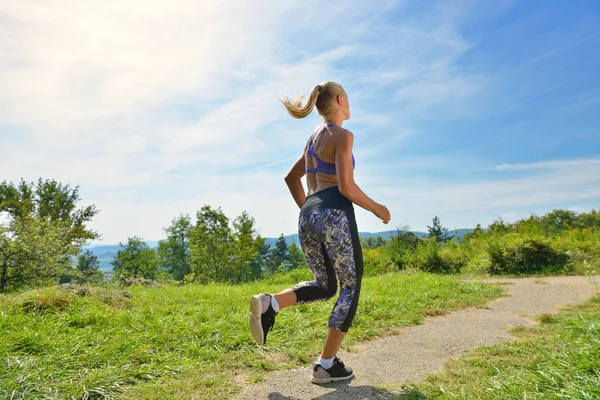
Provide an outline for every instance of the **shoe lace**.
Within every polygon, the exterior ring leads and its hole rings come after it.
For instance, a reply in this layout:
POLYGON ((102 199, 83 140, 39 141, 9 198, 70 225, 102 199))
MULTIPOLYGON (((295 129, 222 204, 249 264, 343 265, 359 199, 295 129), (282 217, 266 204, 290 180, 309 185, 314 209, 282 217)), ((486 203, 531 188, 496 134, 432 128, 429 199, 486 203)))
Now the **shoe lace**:
POLYGON ((334 363, 338 363, 341 367, 345 367, 345 366, 342 360, 336 356, 334 362, 334 363))

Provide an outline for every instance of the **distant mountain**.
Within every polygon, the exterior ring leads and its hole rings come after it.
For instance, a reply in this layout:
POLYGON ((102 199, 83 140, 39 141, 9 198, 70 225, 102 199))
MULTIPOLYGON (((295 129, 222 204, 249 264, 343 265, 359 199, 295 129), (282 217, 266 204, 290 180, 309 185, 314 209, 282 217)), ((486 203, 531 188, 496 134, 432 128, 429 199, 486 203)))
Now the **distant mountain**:
MULTIPOLYGON (((108 244, 93 244, 84 246, 84 249, 89 249, 97 256, 100 263, 100 269, 105 272, 109 272, 112 271, 112 266, 110 263, 113 261, 121 247, 120 245, 108 244)), ((372 238, 381 237, 385 240, 389 240, 391 236, 396 234, 398 230, 388 230, 390 231, 376 232, 359 232, 360 238, 374 237, 372 238)), ((455 235, 455 239, 461 239, 465 234, 473 231, 473 229, 460 229, 455 232, 450 230, 448 234, 455 235)), ((288 246, 295 242, 298 246, 299 244, 298 234, 285 235, 284 237, 288 246)), ((265 244, 274 247, 278 239, 279 238, 266 238, 265 244)), ((146 241, 150 248, 158 248, 158 241, 146 241)), ((427 233, 415 231, 413 234, 420 238, 426 237, 427 233)))

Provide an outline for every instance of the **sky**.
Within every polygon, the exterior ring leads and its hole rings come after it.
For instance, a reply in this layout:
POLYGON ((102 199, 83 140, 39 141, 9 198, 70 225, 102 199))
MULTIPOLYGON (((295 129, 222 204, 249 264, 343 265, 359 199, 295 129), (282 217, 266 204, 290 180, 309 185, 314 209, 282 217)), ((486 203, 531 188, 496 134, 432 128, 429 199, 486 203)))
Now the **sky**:
POLYGON ((392 219, 386 226, 371 213, 356 207, 359 231, 375 232, 404 227, 423 232, 436 215, 450 229, 489 225, 495 220, 514 221, 532 214, 541 215, 558 208, 582 212, 600 208, 600 5, 596 0, 504 1, 345 1, 189 0, 151 1, 5 0, 0 5, 0 181, 53 179, 79 188, 81 206, 94 204, 100 211, 89 225, 103 236, 97 243, 115 244, 135 235, 151 241, 165 238, 164 229, 180 214, 194 215, 204 205, 220 208, 231 220, 245 211, 255 218, 259 234, 269 237, 296 233, 298 209, 283 180, 320 118, 316 112, 299 121, 289 116, 279 101, 282 96, 297 97, 325 80, 341 83, 349 95, 351 118, 343 126, 354 133, 355 181, 368 196, 390 208, 392 219))

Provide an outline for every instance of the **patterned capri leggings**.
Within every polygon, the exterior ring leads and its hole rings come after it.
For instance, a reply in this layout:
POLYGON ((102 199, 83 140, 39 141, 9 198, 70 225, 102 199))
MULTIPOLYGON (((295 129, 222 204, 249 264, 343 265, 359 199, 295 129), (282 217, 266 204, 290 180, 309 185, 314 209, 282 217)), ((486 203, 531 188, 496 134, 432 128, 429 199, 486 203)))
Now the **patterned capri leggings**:
POLYGON ((362 252, 352 204, 349 200, 341 195, 336 186, 322 191, 308 197, 299 217, 299 234, 301 246, 306 256, 308 265, 314 276, 314 281, 301 283, 293 287, 297 300, 296 304, 302 304, 330 299, 337 293, 337 278, 340 283, 340 291, 339 296, 330 316, 328 326, 346 333, 351 325, 356 312, 360 292, 363 269, 362 252))

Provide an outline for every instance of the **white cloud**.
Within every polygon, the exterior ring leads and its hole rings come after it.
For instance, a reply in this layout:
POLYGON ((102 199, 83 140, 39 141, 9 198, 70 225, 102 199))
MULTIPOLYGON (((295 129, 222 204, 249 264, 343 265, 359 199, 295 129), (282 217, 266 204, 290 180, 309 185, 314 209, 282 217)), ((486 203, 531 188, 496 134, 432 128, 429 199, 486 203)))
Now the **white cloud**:
MULTIPOLYGON (((372 186, 366 186, 368 192, 379 193, 380 201, 388 205, 395 221, 404 220, 415 229, 423 229, 435 214, 443 220, 449 220, 448 226, 460 228, 473 226, 477 223, 488 223, 500 216, 510 216, 514 220, 535 212, 540 213, 559 204, 571 203, 575 201, 591 201, 600 198, 600 160, 591 159, 585 161, 575 160, 542 162, 526 164, 505 165, 495 177, 464 180, 447 178, 443 179, 423 179, 397 180, 396 184, 382 187, 379 180, 372 186), (527 175, 516 177, 505 174, 514 170, 518 171, 527 170, 527 175)), ((367 226, 372 230, 373 221, 367 221, 367 226)), ((476 164, 470 167, 474 170, 480 168, 476 164)))
MULTIPOLYGON (((407 138, 420 134, 413 124, 435 113, 437 119, 472 116, 475 97, 487 85, 482 75, 461 73, 454 64, 472 46, 461 34, 458 26, 469 12, 469 3, 448 6, 444 1, 413 15, 407 12, 408 2, 388 1, 374 5, 358 1, 334 3, 315 0, 274 2, 263 0, 142 2, 54 0, 33 2, 9 2, 0 8, 0 169, 5 180, 35 180, 40 176, 78 185, 85 204, 96 204, 101 211, 92 226, 104 235, 105 242, 116 242, 134 235, 156 240, 175 215, 195 212, 205 203, 221 207, 232 218, 247 209, 256 219, 262 234, 273 236, 294 231, 297 208, 282 181, 288 167, 299 154, 318 117, 297 121, 287 116, 276 97, 283 95, 295 96, 324 80, 340 80, 350 92, 353 118, 348 125, 357 135, 357 180, 377 199, 387 199, 399 215, 411 209, 428 216, 437 209, 461 211, 467 204, 478 207, 510 205, 524 197, 536 203, 531 180, 515 180, 498 185, 495 181, 470 184, 440 183, 434 188, 426 181, 396 184, 395 175, 382 172, 377 155, 384 137, 387 149, 401 147, 407 138)), ((559 196, 566 186, 576 184, 560 176, 554 185, 544 185, 549 197, 559 196)), ((388 229, 366 212, 359 211, 359 223, 369 230, 388 229)), ((578 183, 581 196, 593 195, 595 181, 589 176, 578 183)), ((506 166, 498 170, 526 170, 525 166, 506 166)), ((417 225, 421 218, 396 218, 417 225)))

